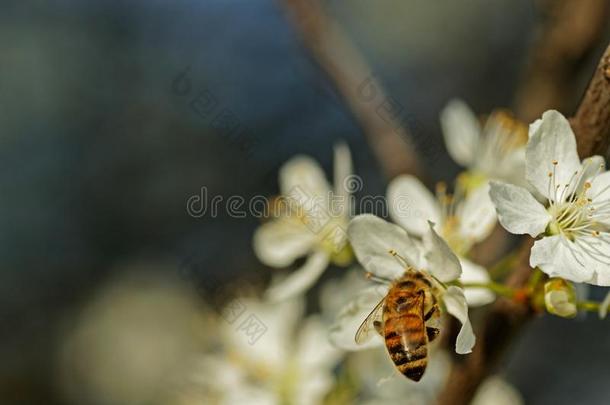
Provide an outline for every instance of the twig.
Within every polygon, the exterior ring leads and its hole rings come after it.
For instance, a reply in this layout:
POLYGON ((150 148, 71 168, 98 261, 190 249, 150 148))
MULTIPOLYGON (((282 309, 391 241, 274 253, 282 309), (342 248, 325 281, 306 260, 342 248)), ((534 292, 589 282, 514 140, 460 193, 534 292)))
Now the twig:
POLYGON ((349 108, 354 117, 361 127, 386 176, 390 178, 402 173, 421 174, 420 167, 411 137, 392 99, 386 96, 379 82, 373 77, 373 73, 363 57, 333 19, 326 14, 318 0, 279 0, 286 10, 298 31, 304 44, 315 61, 326 74, 349 108))
MULTIPOLYGON (((494 371, 513 338, 532 317, 534 312, 530 303, 521 303, 500 298, 487 313, 481 327, 477 332, 477 341, 472 354, 456 358, 447 384, 439 397, 439 404, 466 405, 470 402, 482 381, 494 371)), ((587 157, 594 153, 602 153, 610 141, 610 84, 608 66, 610 51, 610 46, 604 55, 575 116, 571 121, 577 138, 581 158, 587 157)), ((532 271, 529 265, 529 256, 533 240, 527 236, 521 245, 519 261, 507 282, 508 286, 517 289, 525 287, 532 271)))
POLYGON ((608 46, 598 66, 582 101, 575 115, 570 121, 571 124, 578 136, 578 148, 580 156, 588 156, 599 154, 606 156, 610 140, 610 46, 608 46))
POLYGON ((565 112, 574 107, 572 103, 576 97, 578 72, 585 66, 588 55, 599 45, 608 22, 610 7, 608 0, 548 0, 544 3, 549 9, 547 21, 542 27, 530 54, 529 61, 520 86, 516 93, 515 112, 518 117, 526 122, 531 122, 542 114, 546 109, 553 108, 565 112))

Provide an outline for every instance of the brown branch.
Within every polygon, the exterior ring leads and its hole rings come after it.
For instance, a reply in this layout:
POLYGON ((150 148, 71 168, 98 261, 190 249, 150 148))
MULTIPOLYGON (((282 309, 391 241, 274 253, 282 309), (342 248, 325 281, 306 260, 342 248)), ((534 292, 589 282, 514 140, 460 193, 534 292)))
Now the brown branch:
POLYGON ((548 16, 530 52, 529 61, 520 86, 516 93, 515 112, 518 117, 526 122, 531 122, 549 108, 554 108, 565 113, 570 110, 576 97, 578 72, 586 65, 587 56, 599 45, 608 22, 610 7, 608 0, 547 0, 548 16))
POLYGON ((610 46, 608 46, 599 64, 582 101, 575 115, 570 121, 571 124, 578 136, 578 145, 579 155, 584 156, 589 156, 597 154, 606 156, 610 140, 610 46))
POLYGON ((334 20, 326 13, 318 0, 279 0, 288 13, 304 44, 313 58, 328 77, 349 108, 355 119, 360 125, 386 176, 390 178, 403 173, 422 174, 410 135, 400 115, 401 106, 391 97, 386 96, 380 83, 373 77, 373 73, 363 57, 334 20))
MULTIPOLYGON (((497 367, 512 340, 535 314, 530 303, 519 303, 500 298, 487 313, 477 333, 477 341, 472 354, 457 359, 452 368, 448 382, 439 397, 439 404, 466 405, 471 401, 479 386, 497 367)), ((577 139, 581 158, 587 157, 594 153, 603 153, 610 142, 610 73, 609 69, 610 46, 603 57, 576 114, 571 120, 577 139)), ((526 237, 521 247, 518 263, 507 282, 510 287, 519 289, 526 285, 532 270, 529 265, 529 257, 533 239, 526 237)))

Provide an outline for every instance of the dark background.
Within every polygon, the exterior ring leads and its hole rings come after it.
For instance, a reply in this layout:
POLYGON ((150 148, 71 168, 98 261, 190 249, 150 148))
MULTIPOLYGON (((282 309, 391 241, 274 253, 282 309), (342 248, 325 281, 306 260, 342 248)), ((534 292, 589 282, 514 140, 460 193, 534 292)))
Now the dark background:
MULTIPOLYGON (((125 263, 141 260, 169 263, 166 270, 198 285, 212 276, 223 284, 242 279, 263 284, 272 274, 254 258, 250 244, 257 218, 231 219, 226 212, 194 218, 186 212, 186 201, 206 186, 209 196, 277 194, 277 168, 298 152, 313 155, 331 174, 333 142, 343 139, 351 146, 356 171, 364 179, 363 193, 383 195, 386 183, 359 127, 329 83, 301 47, 298 38, 274 0, 140 1, 119 3, 99 1, 3 1, 0 5, 0 350, 0 403, 65 403, 54 381, 59 326, 125 263), (214 108, 203 114, 190 104, 198 97, 214 101, 214 108), (221 112, 232 121, 228 127, 215 119, 221 112)), ((510 107, 543 13, 529 0, 469 1, 360 1, 328 3, 329 12, 337 18, 366 57, 391 96, 400 102, 431 180, 450 180, 459 170, 444 151, 437 113, 451 97, 462 97, 480 114, 499 106, 510 107)), ((508 377, 532 404, 607 403, 609 398, 610 327, 591 316, 579 322, 547 317, 532 324, 508 364, 508 377)), ((585 62, 593 69, 601 48, 585 62)))

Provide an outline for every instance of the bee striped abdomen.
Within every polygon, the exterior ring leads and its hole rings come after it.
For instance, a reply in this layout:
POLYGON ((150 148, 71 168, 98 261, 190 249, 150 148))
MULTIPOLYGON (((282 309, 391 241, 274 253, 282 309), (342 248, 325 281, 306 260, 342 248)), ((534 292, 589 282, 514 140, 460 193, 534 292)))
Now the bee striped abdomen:
POLYGON ((428 341, 423 311, 426 285, 419 279, 406 275, 389 290, 383 313, 384 327, 384 334, 387 350, 392 360, 400 372, 407 377, 415 381, 420 380, 427 366, 427 345, 428 341))

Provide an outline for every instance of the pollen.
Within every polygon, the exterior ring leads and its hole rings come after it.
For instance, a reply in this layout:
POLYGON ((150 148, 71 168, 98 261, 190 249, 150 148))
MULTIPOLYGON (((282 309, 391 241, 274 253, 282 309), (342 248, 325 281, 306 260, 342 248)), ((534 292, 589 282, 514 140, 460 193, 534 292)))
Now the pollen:
POLYGON ((552 164, 556 166, 557 164, 558 166, 558 161, 556 160, 552 160, 552 164))

